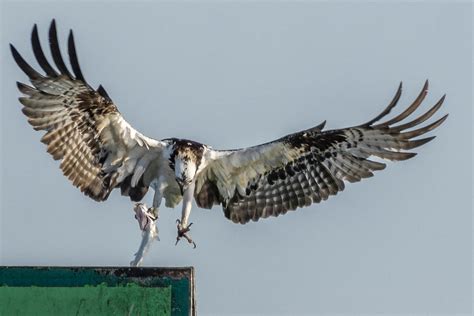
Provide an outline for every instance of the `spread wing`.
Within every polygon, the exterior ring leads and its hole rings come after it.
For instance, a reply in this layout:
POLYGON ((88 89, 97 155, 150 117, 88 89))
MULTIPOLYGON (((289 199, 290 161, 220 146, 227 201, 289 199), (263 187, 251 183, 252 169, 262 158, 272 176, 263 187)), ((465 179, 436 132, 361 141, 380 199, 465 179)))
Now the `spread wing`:
POLYGON ((357 182, 364 178, 373 176, 373 171, 385 169, 385 164, 370 159, 374 157, 396 161, 409 159, 417 154, 405 151, 422 145, 432 140, 435 136, 418 139, 413 139, 432 130, 442 124, 447 115, 426 126, 408 131, 430 118, 441 106, 444 100, 444 96, 429 110, 415 119, 404 124, 400 123, 417 109, 427 94, 428 82, 426 82, 421 92, 415 101, 399 115, 382 123, 375 124, 386 116, 397 103, 401 95, 401 83, 393 100, 381 114, 364 124, 354 127, 323 131, 324 123, 310 129, 286 136, 270 143, 244 149, 229 151, 213 151, 208 166, 199 174, 196 184, 195 199, 199 207, 210 208, 216 204, 222 204, 226 217, 237 223, 246 223, 251 220, 284 214, 288 211, 320 202, 344 189, 344 181, 357 182))
POLYGON ((128 195, 133 200, 140 200, 146 192, 152 176, 147 170, 153 161, 160 154, 163 144, 160 142, 142 135, 126 122, 102 86, 95 90, 88 85, 79 67, 72 30, 69 35, 68 48, 72 73, 68 69, 60 53, 55 22, 53 19, 49 32, 49 40, 52 57, 57 70, 49 63, 41 48, 36 25, 33 29, 31 39, 34 54, 45 75, 41 74, 31 67, 11 44, 11 49, 14 59, 28 77, 33 86, 17 83, 19 89, 25 96, 18 98, 24 106, 22 110, 35 130, 47 131, 40 141, 47 145, 47 150, 55 160, 61 160, 60 167, 66 177, 85 194, 98 201, 106 200, 112 190, 120 185, 123 195, 128 195))

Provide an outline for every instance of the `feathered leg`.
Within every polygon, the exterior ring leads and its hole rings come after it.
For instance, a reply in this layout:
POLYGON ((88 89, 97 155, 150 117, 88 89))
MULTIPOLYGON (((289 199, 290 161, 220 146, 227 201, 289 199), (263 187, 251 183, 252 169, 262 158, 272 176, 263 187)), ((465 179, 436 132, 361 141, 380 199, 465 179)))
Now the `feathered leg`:
POLYGON ((191 212, 193 196, 194 192, 195 185, 193 181, 183 193, 183 204, 181 220, 177 220, 178 226, 177 224, 178 234, 176 240, 176 245, 183 236, 190 244, 193 244, 193 247, 196 248, 196 244, 195 243, 188 234, 190 227, 192 223, 188 224, 188 220, 191 212))
POLYGON ((160 177, 157 181, 157 182, 151 184, 155 191, 152 207, 147 210, 152 214, 158 219, 159 217, 159 207, 160 207, 164 192, 167 186, 166 182, 163 177, 160 177))

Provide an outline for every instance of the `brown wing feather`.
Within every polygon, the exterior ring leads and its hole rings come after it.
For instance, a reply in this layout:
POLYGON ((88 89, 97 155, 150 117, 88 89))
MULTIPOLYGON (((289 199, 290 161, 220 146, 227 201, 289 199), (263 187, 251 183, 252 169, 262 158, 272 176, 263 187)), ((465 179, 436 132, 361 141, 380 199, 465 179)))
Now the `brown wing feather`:
POLYGON ((286 136, 274 142, 233 152, 221 152, 204 172, 196 196, 197 205, 209 208, 216 204, 222 203, 226 217, 237 223, 246 223, 251 220, 284 214, 288 211, 317 203, 344 190, 344 181, 355 182, 373 175, 373 171, 385 169, 385 164, 369 160, 371 156, 396 161, 409 159, 417 154, 403 151, 415 148, 432 140, 435 136, 419 139, 412 139, 430 131, 443 123, 447 115, 431 124, 408 133, 405 129, 414 127, 430 118, 440 108, 444 99, 444 95, 438 103, 421 116, 410 122, 398 126, 394 125, 412 114, 420 105, 427 93, 427 81, 420 94, 408 108, 396 117, 383 123, 374 124, 384 117, 396 106, 401 94, 401 85, 389 106, 379 115, 365 124, 349 128, 325 131, 321 131, 320 126, 304 131, 286 136))
POLYGON ((47 61, 40 44, 36 24, 33 29, 31 38, 34 54, 41 68, 46 72, 46 77, 33 69, 21 56, 15 48, 11 46, 13 57, 21 69, 28 75, 33 87, 18 82, 18 89, 26 96, 18 98, 24 106, 22 110, 35 130, 47 131, 40 141, 47 145, 47 150, 55 160, 61 160, 60 167, 67 178, 85 194, 98 201, 106 200, 113 188, 121 185, 123 193, 130 196, 134 200, 140 200, 146 192, 149 183, 144 183, 142 178, 135 185, 131 184, 135 160, 131 160, 125 167, 126 155, 133 150, 138 157, 157 142, 147 138, 134 130, 121 116, 117 108, 102 87, 96 92, 86 83, 78 63, 72 30, 69 35, 68 46, 70 60, 75 78, 68 70, 59 50, 55 20, 52 21, 49 33, 50 46, 53 60, 59 72, 47 61))

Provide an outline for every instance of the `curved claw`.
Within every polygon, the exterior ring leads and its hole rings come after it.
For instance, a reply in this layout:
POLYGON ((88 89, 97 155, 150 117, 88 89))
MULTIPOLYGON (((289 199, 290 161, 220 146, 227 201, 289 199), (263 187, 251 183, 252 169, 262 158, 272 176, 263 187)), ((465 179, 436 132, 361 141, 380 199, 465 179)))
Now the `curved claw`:
POLYGON ((190 223, 186 228, 179 227, 181 226, 181 222, 178 218, 177 221, 178 225, 177 227, 178 229, 178 233, 175 244, 175 247, 183 236, 188 242, 188 243, 193 244, 193 249, 197 248, 196 247, 196 243, 186 234, 190 231, 190 226, 194 223, 190 223))
MULTIPOLYGON (((187 235, 186 233, 183 233, 182 236, 183 237, 189 242, 187 243, 193 244, 193 248, 194 250, 197 246, 195 242, 188 236, 187 235)), ((176 239, 175 246, 176 246, 181 239, 180 235, 179 237, 178 235, 176 239)))

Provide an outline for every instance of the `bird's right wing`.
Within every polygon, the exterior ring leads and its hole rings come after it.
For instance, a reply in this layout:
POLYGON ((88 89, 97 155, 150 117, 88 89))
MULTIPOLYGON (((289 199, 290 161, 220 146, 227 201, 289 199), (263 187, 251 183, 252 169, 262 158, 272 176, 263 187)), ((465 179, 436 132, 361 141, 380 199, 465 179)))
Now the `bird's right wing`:
POLYGON ((275 216, 325 200, 343 190, 345 186, 344 181, 355 182, 373 175, 373 171, 385 169, 385 164, 374 160, 374 158, 396 161, 409 159, 417 153, 406 152, 432 140, 434 136, 419 139, 415 139, 443 123, 447 115, 428 125, 417 129, 411 130, 431 117, 442 105, 444 97, 429 110, 414 120, 397 125, 417 109, 427 94, 428 82, 426 82, 419 96, 410 106, 397 116, 382 123, 374 124, 385 117, 397 103, 401 94, 401 85, 389 106, 379 115, 366 123, 357 126, 324 131, 324 123, 313 128, 285 136, 272 142, 239 150, 223 151, 213 151, 208 163, 196 180, 195 199, 200 207, 209 208, 217 204, 222 204, 225 216, 234 222, 242 224, 271 216, 275 216))
POLYGON ((31 38, 34 54, 39 64, 46 74, 42 75, 29 65, 11 44, 11 50, 16 63, 25 72, 33 86, 29 86, 18 82, 18 88, 26 96, 18 98, 24 106, 22 110, 35 130, 42 130, 46 131, 41 141, 47 145, 47 150, 55 160, 61 160, 60 167, 67 178, 85 194, 98 201, 106 200, 112 190, 120 185, 123 195, 128 195, 133 200, 140 200, 146 192, 153 176, 149 171, 164 146, 162 142, 147 137, 136 131, 122 116, 101 85, 96 91, 88 85, 79 67, 72 30, 69 35, 68 51, 73 72, 69 71, 60 53, 55 22, 53 19, 49 32, 49 40, 51 52, 57 70, 49 63, 41 48, 36 25, 33 29, 31 38))

